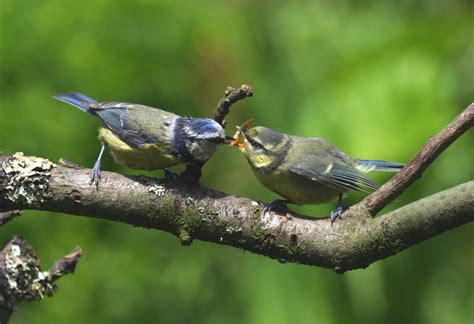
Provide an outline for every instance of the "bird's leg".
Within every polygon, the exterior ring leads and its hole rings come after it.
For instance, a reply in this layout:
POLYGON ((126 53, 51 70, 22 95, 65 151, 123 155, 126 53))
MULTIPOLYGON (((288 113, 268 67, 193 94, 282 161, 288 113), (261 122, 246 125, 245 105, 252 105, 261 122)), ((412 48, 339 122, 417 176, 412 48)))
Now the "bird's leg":
POLYGON ((264 206, 262 210, 262 214, 264 214, 268 212, 282 212, 286 213, 288 210, 287 204, 292 204, 293 202, 288 200, 278 199, 276 199, 271 203, 267 205, 264 206))
POLYGON ((343 195, 340 191, 339 193, 337 206, 335 210, 331 212, 330 216, 331 226, 335 221, 343 212, 344 207, 343 206, 342 199, 343 195))
POLYGON ((101 180, 101 160, 103 153, 105 149, 105 145, 102 141, 101 145, 102 144, 100 152, 98 157, 93 167, 92 172, 92 176, 90 181, 89 184, 94 184, 98 191, 99 184, 101 180))
POLYGON ((206 161, 193 161, 187 165, 185 170, 179 175, 179 179, 188 184, 197 185, 199 185, 199 181, 201 177, 202 173, 202 168, 204 165, 206 161))

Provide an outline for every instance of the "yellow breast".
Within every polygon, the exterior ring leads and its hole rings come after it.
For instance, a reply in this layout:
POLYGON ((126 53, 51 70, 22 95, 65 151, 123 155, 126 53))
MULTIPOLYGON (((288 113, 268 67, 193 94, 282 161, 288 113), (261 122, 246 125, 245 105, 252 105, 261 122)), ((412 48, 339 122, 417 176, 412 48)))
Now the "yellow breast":
POLYGON ((146 144, 138 148, 132 147, 118 138, 113 132, 105 128, 99 128, 99 140, 103 142, 109 147, 118 163, 126 166, 132 168, 146 170, 155 170, 170 167, 180 163, 181 162, 171 155, 163 143, 150 144, 146 144))
POLYGON ((328 202, 334 200, 338 195, 337 191, 321 183, 287 172, 279 170, 274 170, 276 171, 265 174, 255 172, 256 176, 263 185, 274 192, 295 203, 302 204, 319 204, 328 202))

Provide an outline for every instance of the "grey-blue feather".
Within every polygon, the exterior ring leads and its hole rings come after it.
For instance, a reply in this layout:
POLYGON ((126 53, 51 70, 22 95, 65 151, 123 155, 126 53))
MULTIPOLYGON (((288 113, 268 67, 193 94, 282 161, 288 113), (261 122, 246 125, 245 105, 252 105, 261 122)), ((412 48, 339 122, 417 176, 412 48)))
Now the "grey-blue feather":
POLYGON ((405 165, 405 164, 395 162, 380 160, 366 160, 358 159, 356 161, 359 168, 367 172, 373 171, 390 172, 397 172, 401 170, 405 165))
POLYGON ((54 96, 53 97, 58 100, 61 101, 65 102, 74 106, 86 112, 90 111, 89 104, 94 103, 98 103, 93 99, 88 97, 83 94, 79 93, 72 92, 70 93, 58 94, 54 96))

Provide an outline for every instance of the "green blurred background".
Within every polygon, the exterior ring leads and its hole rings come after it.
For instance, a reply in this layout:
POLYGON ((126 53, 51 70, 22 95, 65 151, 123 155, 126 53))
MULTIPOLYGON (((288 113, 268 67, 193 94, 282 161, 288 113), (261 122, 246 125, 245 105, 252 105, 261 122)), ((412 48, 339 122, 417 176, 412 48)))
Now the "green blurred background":
MULTIPOLYGON (((314 1, 295 4, 273 1, 54 1, 0 0, 0 150, 9 155, 17 151, 57 160, 62 157, 90 168, 98 153, 97 120, 50 97, 57 92, 79 91, 99 100, 136 102, 195 116, 210 116, 227 85, 252 84, 256 95, 233 106, 229 119, 229 134, 234 126, 251 117, 260 124, 293 134, 324 137, 354 157, 408 161, 429 136, 434 135, 474 99, 474 33, 472 1, 314 1)), ((77 245, 85 251, 75 274, 60 280, 57 294, 38 303, 23 303, 12 319, 13 323, 382 323, 474 323, 474 243, 472 223, 448 232, 364 269, 340 275, 325 269, 278 262, 228 247, 196 241, 191 247, 181 247, 178 240, 169 234, 96 219, 41 212, 28 211, 0 230, 1 242, 16 233, 26 237, 37 251, 45 267, 77 245)), ((474 155, 472 131, 449 147, 414 185, 390 205, 391 209, 474 178, 474 155)), ((238 150, 221 149, 205 167, 203 183, 211 188, 268 202, 277 197, 258 183, 238 150)), ((301 212, 327 216, 334 204, 297 208, 301 212)), ((116 165, 108 153, 102 168, 123 173, 140 173, 116 165)), ((346 203, 358 201, 363 196, 353 194, 346 203)), ((373 175, 377 181, 385 181, 389 175, 373 175)))

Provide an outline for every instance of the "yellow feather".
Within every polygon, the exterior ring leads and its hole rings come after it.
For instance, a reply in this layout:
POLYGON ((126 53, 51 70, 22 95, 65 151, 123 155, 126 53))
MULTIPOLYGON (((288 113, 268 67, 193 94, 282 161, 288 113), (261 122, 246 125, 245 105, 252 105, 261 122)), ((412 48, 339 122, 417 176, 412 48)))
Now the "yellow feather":
POLYGON ((138 148, 132 147, 124 142, 111 131, 105 128, 100 128, 98 138, 108 146, 112 152, 117 162, 128 167, 145 170, 152 170, 161 169, 173 166, 180 163, 176 158, 169 154, 165 147, 159 147, 160 143, 154 144, 146 144, 138 148))

